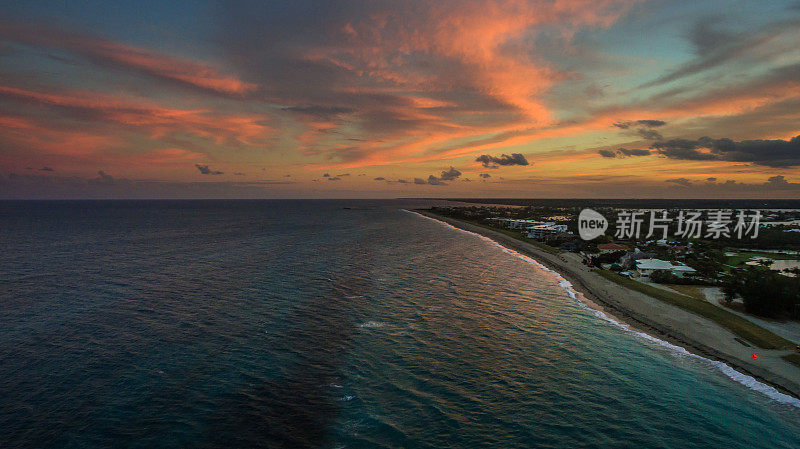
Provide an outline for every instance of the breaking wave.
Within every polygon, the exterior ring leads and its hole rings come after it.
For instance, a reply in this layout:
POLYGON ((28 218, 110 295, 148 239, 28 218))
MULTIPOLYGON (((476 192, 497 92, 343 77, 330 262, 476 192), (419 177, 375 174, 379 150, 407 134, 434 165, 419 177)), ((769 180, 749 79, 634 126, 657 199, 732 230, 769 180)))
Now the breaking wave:
POLYGON ((411 211, 404 210, 420 217, 436 222, 446 227, 478 238, 498 248, 504 252, 520 259, 551 275, 561 288, 574 300, 583 307, 592 312, 595 316, 655 345, 665 348, 677 354, 699 360, 716 368, 731 379, 780 403, 794 406, 800 408, 800 399, 780 392, 773 387, 757 380, 751 376, 740 372, 723 362, 710 359, 693 353, 682 347, 657 338, 651 335, 634 329, 628 325, 609 316, 601 310, 590 306, 582 294, 574 289, 572 284, 559 273, 549 268, 532 258, 504 246, 488 237, 453 226, 446 222, 411 211))

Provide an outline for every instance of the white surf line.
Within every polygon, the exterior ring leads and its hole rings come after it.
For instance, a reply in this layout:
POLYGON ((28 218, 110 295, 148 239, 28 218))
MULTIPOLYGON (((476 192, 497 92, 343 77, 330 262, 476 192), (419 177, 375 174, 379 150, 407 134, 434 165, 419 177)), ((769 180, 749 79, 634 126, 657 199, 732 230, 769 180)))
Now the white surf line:
POLYGON ((446 222, 411 211, 402 209, 407 212, 438 223, 454 230, 474 236, 497 247, 503 251, 533 265, 538 268, 553 275, 559 286, 563 288, 571 298, 598 317, 630 333, 681 355, 698 359, 715 367, 731 379, 780 403, 787 404, 800 408, 800 399, 780 392, 773 387, 757 380, 751 376, 741 373, 723 362, 709 359, 693 353, 682 347, 657 338, 651 335, 634 329, 627 325, 608 316, 602 311, 589 306, 581 293, 575 291, 571 283, 564 278, 560 273, 550 269, 534 259, 511 249, 507 248, 490 238, 482 235, 453 226, 446 222))

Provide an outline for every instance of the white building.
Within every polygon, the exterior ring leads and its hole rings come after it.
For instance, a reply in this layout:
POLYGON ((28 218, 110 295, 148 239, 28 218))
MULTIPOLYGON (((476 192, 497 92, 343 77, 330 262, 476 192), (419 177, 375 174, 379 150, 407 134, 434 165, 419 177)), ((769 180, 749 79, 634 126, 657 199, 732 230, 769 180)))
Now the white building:
POLYGON ((546 237, 559 235, 567 232, 567 225, 561 225, 553 223, 546 223, 527 228, 527 237, 534 239, 546 238, 546 237))
POLYGON ((696 270, 688 266, 684 265, 673 265, 671 272, 674 275, 681 278, 688 274, 692 274, 696 273, 696 270))
POLYGON ((659 271, 669 272, 675 276, 682 277, 696 272, 696 270, 683 264, 672 264, 671 262, 658 259, 654 259, 644 259, 636 260, 636 267, 641 277, 649 278, 654 272, 659 271))
POLYGON ((536 220, 528 219, 499 218, 498 218, 492 218, 493 220, 497 220, 500 225, 509 229, 527 229, 535 226, 546 225, 551 225, 556 223, 550 222, 545 222, 536 220))

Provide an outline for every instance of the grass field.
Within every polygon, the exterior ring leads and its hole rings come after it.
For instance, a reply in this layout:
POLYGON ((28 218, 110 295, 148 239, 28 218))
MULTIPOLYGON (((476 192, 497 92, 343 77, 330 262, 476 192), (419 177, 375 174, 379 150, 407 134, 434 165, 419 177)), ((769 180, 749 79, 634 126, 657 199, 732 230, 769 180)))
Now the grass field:
POLYGON ((760 257, 773 259, 774 260, 800 260, 800 256, 791 254, 784 254, 764 252, 736 251, 729 251, 732 252, 736 252, 737 256, 728 256, 726 263, 732 266, 738 266, 740 263, 749 261, 760 257))
POLYGON ((678 292, 696 299, 705 301, 705 296, 701 290, 707 286, 690 285, 670 284, 664 284, 665 286, 678 292))
POLYGON ((597 270, 598 274, 618 284, 679 307, 706 318, 729 330, 738 336, 762 348, 769 349, 792 349, 796 347, 794 343, 767 330, 741 317, 703 300, 664 290, 627 278, 606 270, 597 270))

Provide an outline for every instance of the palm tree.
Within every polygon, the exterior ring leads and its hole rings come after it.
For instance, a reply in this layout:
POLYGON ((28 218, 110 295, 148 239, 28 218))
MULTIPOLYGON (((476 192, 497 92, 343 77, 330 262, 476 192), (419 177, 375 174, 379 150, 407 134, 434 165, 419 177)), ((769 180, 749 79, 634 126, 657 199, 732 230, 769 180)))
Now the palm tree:
POLYGON ((790 268, 787 268, 783 270, 786 273, 793 274, 795 278, 800 278, 800 267, 794 267, 790 268))
POLYGON ((762 258, 758 260, 758 265, 759 265, 763 267, 768 268, 774 263, 774 260, 765 258, 762 258))

